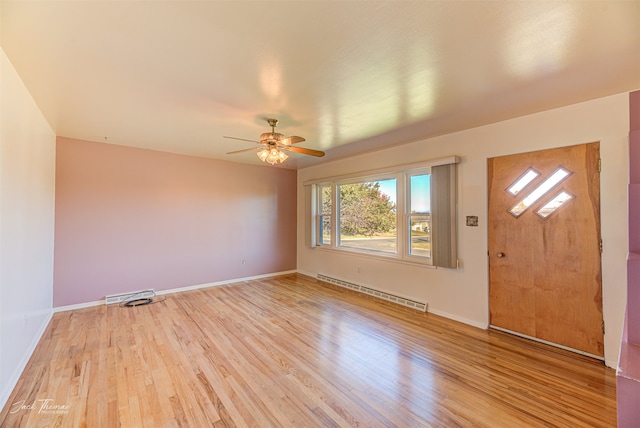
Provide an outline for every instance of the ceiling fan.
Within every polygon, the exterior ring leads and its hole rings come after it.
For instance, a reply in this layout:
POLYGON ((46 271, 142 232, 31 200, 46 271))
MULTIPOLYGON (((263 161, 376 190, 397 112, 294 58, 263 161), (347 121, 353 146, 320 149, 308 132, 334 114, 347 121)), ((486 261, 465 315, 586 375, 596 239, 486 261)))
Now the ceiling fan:
POLYGON ((274 131, 278 123, 278 119, 266 119, 270 127, 271 125, 271 132, 262 133, 260 137, 260 141, 256 141, 234 137, 224 136, 226 138, 252 142, 259 144, 261 146, 252 148, 229 152, 226 154, 234 154, 256 150, 258 156, 263 162, 267 162, 273 165, 282 162, 288 158, 288 155, 284 152, 289 151, 318 157, 322 157, 326 154, 322 151, 293 146, 296 144, 305 141, 303 137, 295 136, 286 137, 280 133, 274 131))

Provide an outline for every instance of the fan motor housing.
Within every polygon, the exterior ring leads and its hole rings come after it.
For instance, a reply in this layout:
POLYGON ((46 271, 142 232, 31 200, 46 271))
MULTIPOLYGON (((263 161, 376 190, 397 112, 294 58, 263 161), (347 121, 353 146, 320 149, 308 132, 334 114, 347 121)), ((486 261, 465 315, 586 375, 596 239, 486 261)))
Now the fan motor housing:
POLYGON ((280 141, 285 138, 284 134, 273 132, 269 132, 265 133, 262 133, 260 137, 260 141, 263 142, 276 142, 280 141))

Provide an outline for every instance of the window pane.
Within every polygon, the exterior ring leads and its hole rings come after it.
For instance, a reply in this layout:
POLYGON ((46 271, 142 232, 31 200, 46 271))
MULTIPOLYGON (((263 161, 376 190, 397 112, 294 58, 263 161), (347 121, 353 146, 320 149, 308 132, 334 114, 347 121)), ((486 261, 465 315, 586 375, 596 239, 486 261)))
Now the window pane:
POLYGON ((410 213, 426 213, 430 212, 430 174, 424 174, 422 175, 414 175, 410 177, 410 213))
POLYGON ((331 187, 329 186, 322 186, 321 189, 321 214, 325 214, 326 215, 331 214, 331 187))
POLYGON ((338 186, 339 204, 339 226, 340 246, 393 253, 397 253, 396 206, 396 179, 391 179, 385 180, 347 184, 338 186))
POLYGON ((320 234, 321 244, 331 244, 331 216, 321 216, 320 229, 321 227, 320 234))
POLYGON ((563 190, 551 200, 536 212, 539 215, 543 218, 547 218, 551 214, 562 206, 567 202, 574 198, 574 196, 563 190))
POLYGON ((522 176, 517 179, 515 183, 511 185, 508 189, 508 191, 512 196, 516 196, 523 189, 535 179, 540 175, 539 173, 532 168, 529 168, 522 176))
POLYGON ((410 231, 409 229, 410 243, 409 253, 414 256, 431 257, 431 244, 430 221, 430 215, 413 215, 409 217, 410 231))

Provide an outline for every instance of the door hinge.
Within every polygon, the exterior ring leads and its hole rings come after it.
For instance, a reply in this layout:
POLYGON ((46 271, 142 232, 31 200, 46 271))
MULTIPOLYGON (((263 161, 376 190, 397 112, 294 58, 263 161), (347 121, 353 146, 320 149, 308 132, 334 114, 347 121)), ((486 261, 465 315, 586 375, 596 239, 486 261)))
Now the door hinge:
POLYGON ((597 166, 598 172, 601 172, 602 165, 601 164, 601 159, 598 159, 597 166))
POLYGON ((602 254, 603 252, 603 241, 604 240, 600 239, 599 248, 600 253, 602 254))
POLYGON ((603 319, 602 324, 602 332, 604 336, 605 333, 605 322, 603 319))

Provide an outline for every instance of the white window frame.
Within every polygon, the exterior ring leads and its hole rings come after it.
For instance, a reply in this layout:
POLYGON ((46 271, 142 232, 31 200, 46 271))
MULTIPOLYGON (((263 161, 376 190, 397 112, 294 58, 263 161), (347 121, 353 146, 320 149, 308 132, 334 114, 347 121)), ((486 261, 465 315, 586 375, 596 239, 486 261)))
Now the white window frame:
MULTIPOLYGON (((333 177, 305 181, 302 185, 311 187, 312 200, 309 220, 314 231, 315 239, 312 238, 311 247, 331 251, 354 254, 419 265, 429 266, 434 264, 433 233, 434 222, 433 211, 433 179, 430 184, 432 189, 430 221, 431 251, 429 257, 410 254, 410 198, 410 178, 416 175, 431 174, 431 167, 455 164, 460 163, 460 158, 456 156, 448 157, 370 171, 359 172, 333 177), (339 226, 337 192, 337 185, 364 182, 379 181, 391 178, 396 178, 396 210, 397 250, 395 254, 350 247, 341 247, 338 242, 339 226), (322 205, 320 188, 324 186, 330 186, 332 198, 331 223, 331 239, 329 243, 322 242, 320 234, 321 230, 320 223, 325 215, 321 214, 322 205)), ((456 227, 456 210, 454 205, 453 212, 449 211, 447 216, 453 216, 450 220, 453 225, 451 232, 451 245, 447 249, 448 264, 440 265, 444 267, 453 268, 457 267, 457 259, 448 257, 455 253, 456 227)), ((453 182, 449 190, 451 199, 455 205, 456 196, 455 167, 453 173, 453 182)))

